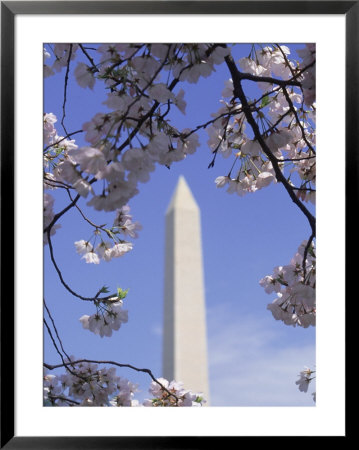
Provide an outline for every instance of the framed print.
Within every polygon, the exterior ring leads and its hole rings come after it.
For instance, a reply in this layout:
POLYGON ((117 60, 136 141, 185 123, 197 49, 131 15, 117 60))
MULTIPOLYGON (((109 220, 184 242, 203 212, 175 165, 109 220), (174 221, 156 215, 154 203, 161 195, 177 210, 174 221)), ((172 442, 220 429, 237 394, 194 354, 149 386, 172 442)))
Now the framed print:
POLYGON ((196 448, 231 438, 348 436, 345 413, 345 292, 351 278, 350 244, 355 221, 345 220, 357 199, 358 47, 358 2, 334 1, 191 1, 142 1, 14 2, 1 2, 1 258, 1 448, 196 448), (43 146, 42 159, 34 149, 43 146))

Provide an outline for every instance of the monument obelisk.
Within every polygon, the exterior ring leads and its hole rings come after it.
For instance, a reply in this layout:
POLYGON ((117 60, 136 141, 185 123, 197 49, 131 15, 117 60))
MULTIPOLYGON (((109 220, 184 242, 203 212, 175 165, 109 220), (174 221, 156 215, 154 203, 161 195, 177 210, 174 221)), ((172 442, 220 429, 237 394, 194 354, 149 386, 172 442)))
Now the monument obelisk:
POLYGON ((183 382, 185 388, 195 392, 202 392, 209 404, 209 397, 207 351, 206 322, 201 235, 200 210, 185 179, 181 175, 166 213, 165 273, 164 304, 163 363, 163 376, 170 381, 174 380, 183 382))

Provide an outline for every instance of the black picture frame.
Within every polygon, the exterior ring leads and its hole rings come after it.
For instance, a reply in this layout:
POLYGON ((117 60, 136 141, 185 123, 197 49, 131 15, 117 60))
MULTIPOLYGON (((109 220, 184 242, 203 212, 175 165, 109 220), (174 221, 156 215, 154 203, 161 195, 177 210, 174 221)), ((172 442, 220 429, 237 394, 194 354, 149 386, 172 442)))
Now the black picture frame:
MULTIPOLYGON (((1 2, 1 217, 1 359, 1 438, 0 447, 8 449, 65 449, 86 448, 90 449, 139 448, 198 448, 213 445, 228 445, 227 437, 80 437, 35 437, 15 436, 14 431, 15 417, 14 400, 14 313, 14 175, 14 56, 15 16, 19 14, 188 14, 266 14, 270 15, 291 14, 336 14, 345 15, 346 23, 346 248, 346 291, 350 291, 350 280, 356 279, 350 263, 350 254, 353 250, 354 234, 357 228, 356 221, 348 219, 351 205, 358 205, 358 146, 357 142, 359 91, 358 83, 359 77, 358 57, 359 53, 359 1, 234 1, 59 1, 9 1, 1 2)), ((349 432, 347 423, 345 438, 349 432)))

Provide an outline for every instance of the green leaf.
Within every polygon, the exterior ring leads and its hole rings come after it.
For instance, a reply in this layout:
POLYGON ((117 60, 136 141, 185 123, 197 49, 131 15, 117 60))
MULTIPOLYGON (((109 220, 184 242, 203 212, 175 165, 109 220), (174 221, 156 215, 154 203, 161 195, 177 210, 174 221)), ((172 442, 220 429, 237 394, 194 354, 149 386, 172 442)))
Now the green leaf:
POLYGON ((103 286, 100 290, 99 292, 102 293, 108 293, 110 292, 108 287, 107 286, 103 286))
POLYGON ((129 289, 124 290, 120 288, 117 288, 117 292, 118 298, 122 299, 121 300, 125 298, 126 297, 129 290, 129 289))
POLYGON ((270 103, 270 99, 268 95, 264 96, 266 97, 263 97, 261 104, 261 106, 259 107, 263 108, 269 104, 270 103))

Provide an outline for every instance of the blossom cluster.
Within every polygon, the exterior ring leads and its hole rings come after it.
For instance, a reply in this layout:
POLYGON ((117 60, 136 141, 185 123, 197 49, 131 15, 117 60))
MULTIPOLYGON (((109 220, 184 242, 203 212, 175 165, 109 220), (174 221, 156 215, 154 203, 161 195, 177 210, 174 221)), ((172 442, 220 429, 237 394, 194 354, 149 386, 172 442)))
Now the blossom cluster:
POLYGON ((142 404, 133 397, 138 390, 138 386, 125 378, 117 376, 115 367, 99 369, 99 364, 85 361, 77 362, 73 356, 66 363, 67 373, 59 375, 51 374, 45 368, 43 380, 44 406, 95 406, 112 407, 165 406, 202 406, 206 401, 199 395, 183 389, 182 384, 175 381, 170 382, 162 377, 151 383, 149 391, 155 398, 145 400, 142 404))
POLYGON ((117 297, 115 297, 96 303, 97 309, 97 313, 90 315, 84 315, 79 319, 82 324, 83 328, 88 330, 101 337, 101 338, 105 336, 110 337, 113 330, 117 331, 123 323, 128 323, 128 311, 122 309, 123 305, 123 300, 117 297))
POLYGON ((176 406, 180 407, 187 406, 202 406, 206 402, 201 393, 194 393, 183 388, 183 383, 174 381, 170 382, 162 377, 157 380, 162 384, 160 385, 153 381, 151 384, 149 391, 152 394, 153 398, 144 400, 143 406, 157 407, 176 406))
POLYGON ((98 364, 86 362, 80 362, 75 365, 71 362, 76 360, 72 357, 67 363, 67 370, 65 374, 59 375, 48 374, 46 371, 44 377, 44 405, 69 406, 137 406, 138 402, 133 399, 134 393, 138 390, 138 386, 124 378, 117 376, 115 368, 99 368, 98 364))
MULTIPOLYGON (((53 177, 58 181, 67 183, 73 186, 81 196, 86 197, 91 193, 92 197, 87 204, 97 210, 112 211, 124 206, 130 199, 138 193, 138 183, 144 183, 148 181, 157 164, 169 167, 176 162, 195 152, 199 144, 197 135, 186 128, 181 131, 172 126, 166 117, 172 104, 184 114, 186 105, 182 88, 176 94, 174 90, 178 83, 184 81, 196 83, 200 77, 208 77, 215 69, 215 65, 220 64, 228 53, 229 49, 219 45, 199 44, 105 44, 98 47, 97 51, 101 61, 95 66, 79 62, 75 70, 75 77, 80 86, 92 88, 96 79, 103 81, 110 89, 104 104, 108 111, 98 113, 89 121, 83 124, 86 139, 91 145, 70 150, 59 159, 53 172, 53 177), (101 192, 95 192, 90 181, 91 177, 106 183, 101 192), (168 75, 160 74, 168 71, 168 75)), ((79 48, 86 54, 84 47, 73 44, 56 44, 53 49, 55 60, 48 72, 54 72, 70 64, 79 48)), ((50 55, 47 51, 45 57, 50 55)))
POLYGON ((316 97, 316 80, 315 67, 314 65, 316 57, 316 46, 314 43, 306 44, 305 49, 300 49, 297 51, 298 55, 302 58, 302 62, 300 66, 301 69, 304 70, 303 75, 302 86, 304 98, 304 102, 308 105, 314 104, 316 97))
POLYGON ((53 63, 51 65, 45 64, 45 60, 51 59, 51 55, 47 49, 43 48, 44 66, 44 78, 54 75, 56 72, 60 72, 70 61, 75 59, 75 55, 78 48, 78 44, 72 44, 58 43, 50 46, 54 59, 53 63))
POLYGON ((306 328, 315 325, 316 310, 315 295, 316 273, 316 260, 314 243, 312 242, 308 248, 307 241, 303 241, 297 252, 288 265, 275 267, 272 276, 267 276, 260 280, 260 284, 268 294, 275 292, 278 296, 272 303, 267 306, 275 319, 283 321, 286 325, 299 326, 306 328), (306 251, 306 258, 303 264, 304 252, 306 251))
MULTIPOLYGON (((259 48, 252 56, 240 59, 239 64, 243 71, 258 78, 257 86, 266 92, 257 100, 251 101, 250 106, 262 129, 260 137, 263 142, 258 142, 258 137, 253 137, 247 129, 247 120, 240 103, 235 103, 232 79, 225 82, 225 87, 222 93, 221 108, 214 114, 212 124, 206 129, 209 136, 207 143, 214 157, 219 154, 226 158, 231 156, 235 158, 228 175, 217 177, 215 181, 217 187, 221 188, 227 186, 227 193, 235 193, 241 196, 258 190, 277 182, 276 173, 264 147, 270 151, 278 163, 278 168, 287 176, 289 184, 295 189, 297 197, 302 201, 315 203, 315 180, 316 176, 315 151, 315 134, 313 128, 315 121, 315 113, 314 96, 311 102, 307 101, 305 91, 293 86, 289 89, 276 87, 267 82, 260 82, 261 77, 274 77, 285 80, 302 79, 308 73, 300 74, 301 68, 314 58, 315 50, 310 46, 298 53, 304 58, 302 64, 289 60, 290 50, 285 46, 259 48), (312 51, 311 56, 307 56, 308 50, 312 51), (305 110, 303 102, 309 107, 305 110), (297 186, 292 180, 294 176, 297 186)), ((315 82, 315 72, 311 72, 315 82)))
POLYGON ((99 264, 101 259, 107 262, 111 261, 114 258, 120 257, 133 249, 133 243, 122 240, 117 236, 120 234, 134 238, 138 237, 137 231, 143 228, 140 223, 132 221, 132 215, 130 215, 130 207, 126 205, 116 211, 116 216, 112 227, 108 229, 103 226, 95 228, 93 235, 94 245, 89 241, 81 240, 74 242, 77 251, 87 263, 99 264), (113 241, 105 241, 102 237, 103 233, 113 241), (99 235, 101 239, 99 244, 95 244, 96 240, 99 235))
POLYGON ((102 241, 94 248, 90 242, 83 240, 81 240, 74 243, 77 251, 87 263, 99 264, 101 259, 107 262, 111 261, 113 258, 117 258, 122 256, 128 252, 133 249, 133 244, 129 242, 120 242, 113 244, 108 241, 102 241))
MULTIPOLYGON (((254 55, 239 59, 239 65, 243 71, 252 75, 261 76, 273 76, 285 79, 291 78, 293 69, 296 67, 292 62, 287 59, 290 54, 290 49, 286 46, 282 45, 274 48, 268 46, 261 48, 254 52, 254 55)), ((258 86, 264 91, 271 87, 270 83, 260 82, 258 86)))
MULTIPOLYGON (((78 149, 78 147, 75 143, 75 141, 59 135, 55 127, 55 123, 57 122, 57 117, 52 113, 45 113, 43 119, 43 133, 44 153, 43 157, 44 161, 44 189, 56 189, 59 183, 66 181, 54 173, 59 160, 64 159, 69 159, 68 152, 72 150, 78 149)), ((79 190, 80 186, 76 189, 77 185, 81 186, 81 175, 75 172, 76 173, 72 173, 71 181, 75 189, 79 190)))
POLYGON ((139 237, 137 231, 142 229, 141 223, 132 221, 132 216, 130 213, 130 209, 129 205, 125 205, 116 211, 116 215, 113 226, 126 236, 127 235, 133 238, 139 237))

